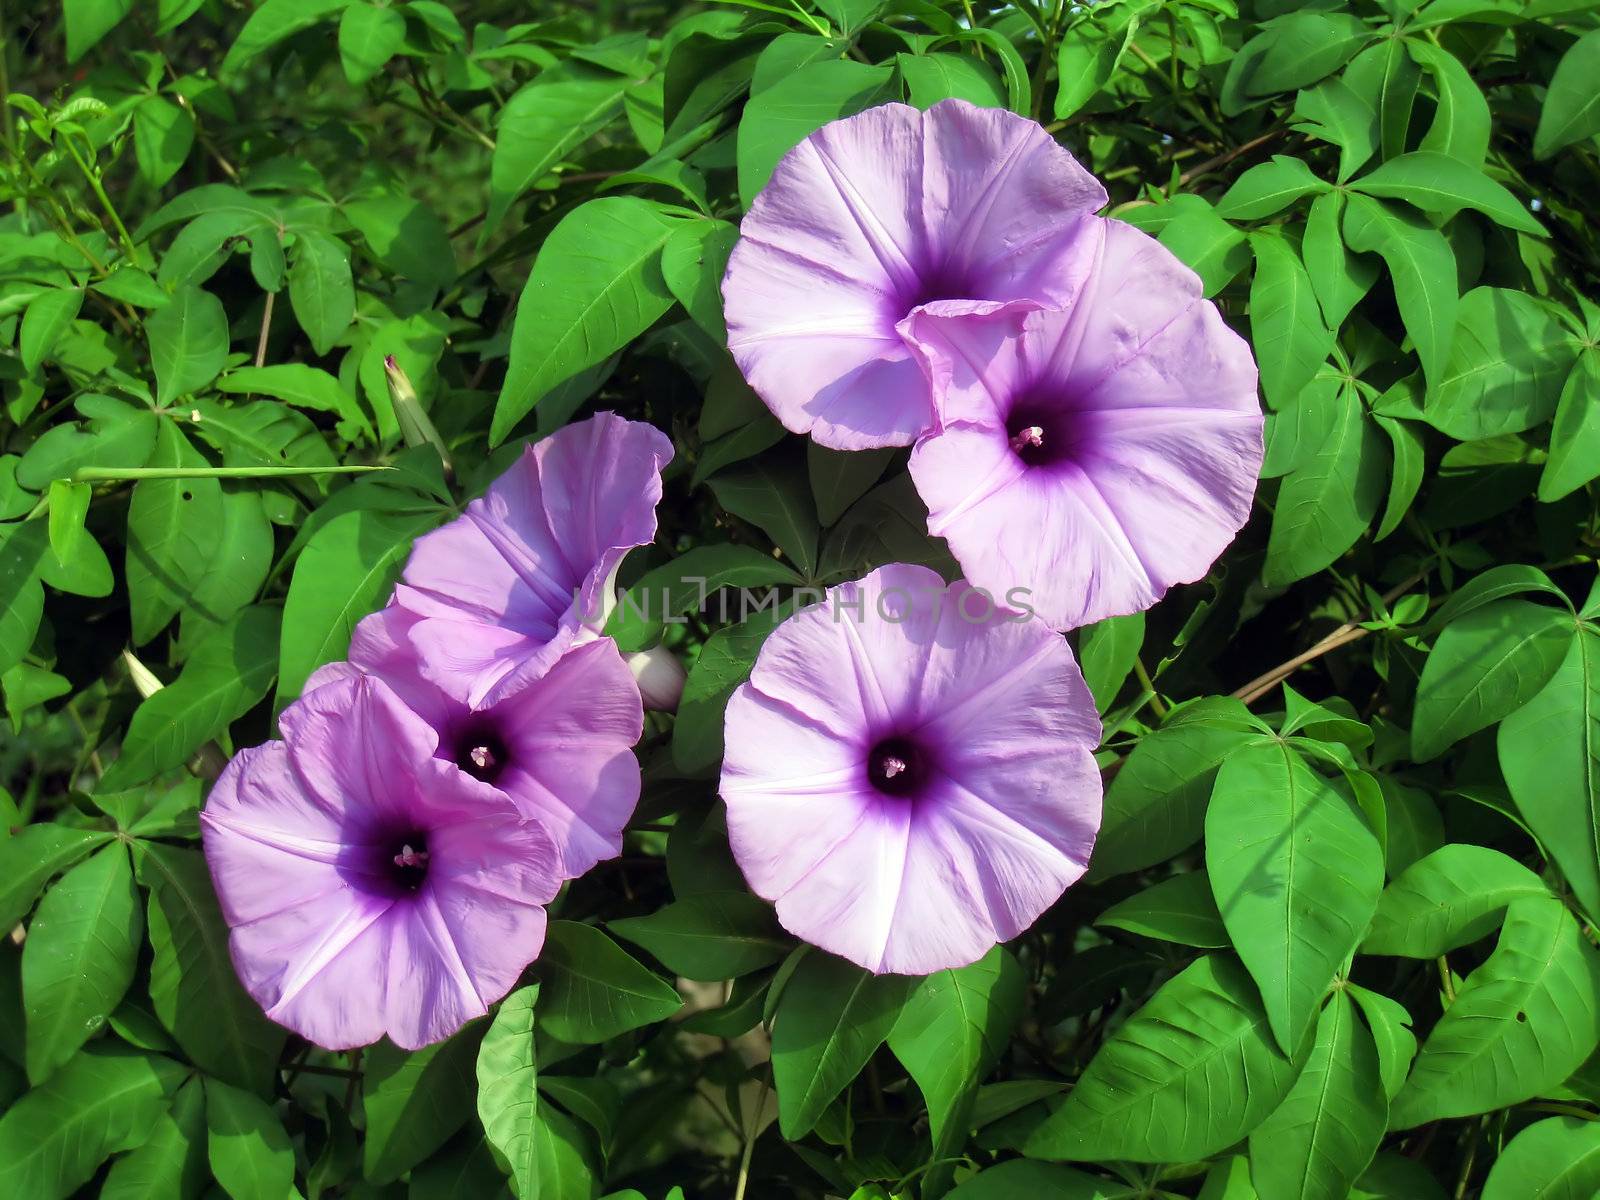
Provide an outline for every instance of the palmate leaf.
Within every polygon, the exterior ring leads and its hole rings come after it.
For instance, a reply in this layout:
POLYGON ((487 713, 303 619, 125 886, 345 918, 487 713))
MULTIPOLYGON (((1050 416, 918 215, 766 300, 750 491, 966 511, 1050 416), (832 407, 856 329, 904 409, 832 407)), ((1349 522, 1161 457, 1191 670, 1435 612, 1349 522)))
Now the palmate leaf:
POLYGON ((1600 30, 1591 30, 1570 46, 1558 64, 1547 90, 1534 141, 1534 156, 1545 159, 1564 147, 1591 137, 1600 132, 1600 94, 1593 84, 1600 71, 1600 30))
POLYGON ((1571 639, 1569 649, 1541 691, 1502 722, 1497 738, 1501 767, 1519 811, 1568 880, 1583 907, 1592 917, 1600 913, 1600 634, 1585 623, 1571 639))
POLYGON ((710 892, 684 897, 647 916, 609 921, 614 933, 646 949, 677 975, 693 980, 714 981, 736 978, 775 963, 789 952, 792 944, 780 928, 770 905, 746 892, 710 892))
POLYGON ((482 1021, 472 1023, 445 1041, 408 1053, 385 1040, 366 1050, 362 1089, 367 1123, 363 1151, 363 1175, 377 1184, 392 1181, 426 1159, 468 1121, 474 1112, 475 1062, 485 1030, 482 1021))
POLYGON ((1255 233, 1250 240, 1256 263, 1250 298, 1252 341, 1261 375, 1261 384, 1269 404, 1276 409, 1289 404, 1317 373, 1331 351, 1334 339, 1323 319, 1307 269, 1291 245, 1275 233, 1255 233))
POLYGON ((1496 950, 1466 981, 1425 1042, 1407 1083, 1391 1106, 1390 1127, 1404 1130, 1430 1121, 1491 1111, 1537 1096, 1568 1078, 1600 1044, 1600 954, 1586 941, 1573 915, 1555 898, 1524 898, 1511 902, 1496 950))
POLYGON ((1089 1161, 1183 1162, 1203 1159, 1243 1139, 1287 1096, 1310 1048, 1308 1041, 1291 1060, 1273 1042, 1264 1010, 1247 973, 1230 956, 1212 955, 1198 960, 1168 982, 1105 1042, 1060 1107, 1033 1132, 1023 1148, 1032 1157, 1089 1161))
POLYGON ((30 1079, 36 1083, 45 1079, 101 1028, 131 983, 144 931, 127 847, 118 841, 72 869, 45 894, 31 923, 22 958, 23 1005, 27 1024, 27 1066, 30 1079))
POLYGON ((782 157, 806 137, 831 120, 854 114, 876 102, 895 74, 892 65, 873 66, 845 59, 832 59, 811 64, 789 74, 752 97, 740 120, 737 152, 739 194, 747 208, 767 182, 782 157))
MULTIPOLYGON (((195 584, 204 576, 214 558, 222 515, 221 485, 215 477, 141 480, 135 484, 128 510, 128 536, 125 568, 134 643, 140 645, 152 639, 182 610, 195 584)), ((152 467, 189 468, 209 466, 173 420, 162 419, 148 463, 152 467)))
POLYGON ((787 1139, 798 1140, 811 1130, 829 1104, 852 1081, 891 1032, 914 981, 902 976, 875 976, 844 960, 813 950, 804 955, 779 995, 772 1025, 772 1056, 774 1081, 778 1095, 780 1128, 787 1139))
POLYGON ((1345 241, 1357 252, 1377 252, 1387 263, 1402 321, 1414 344, 1428 380, 1435 385, 1444 379, 1456 324, 1459 299, 1455 282, 1457 275, 1455 253, 1442 233, 1425 222, 1365 196, 1353 193, 1348 197, 1344 223, 1345 241))
POLYGON ((952 1125, 983 1075, 1000 1059, 1022 1015, 1026 995, 1022 972, 1012 954, 998 946, 978 962, 958 969, 939 971, 923 979, 909 996, 888 1038, 889 1047, 915 1081, 929 1110, 930 1130, 936 1152, 966 1133, 965 1127, 952 1125))
POLYGON ((0 842, 0 927, 10 931, 25 916, 47 881, 55 874, 72 866, 110 838, 111 834, 97 830, 82 830, 51 823, 37 823, 26 826, 10 838, 0 842))
POLYGON ((1052 1200, 1136 1200, 1141 1192, 1118 1180, 1092 1176, 1072 1168, 1024 1159, 1018 1159, 989 1168, 947 1194, 946 1200, 1016 1200, 1020 1197, 1048 1198, 1052 1200))
POLYGON ((137 1148, 115 1160, 99 1194, 100 1200, 150 1200, 154 1197, 193 1200, 201 1195, 211 1177, 207 1154, 206 1105, 202 1082, 197 1077, 184 1084, 173 1099, 170 1111, 158 1119, 148 1138, 137 1148))
POLYGON ((1314 1043, 1302 1071, 1282 1105, 1250 1134, 1251 1177, 1261 1200, 1344 1200, 1375 1155, 1386 1128, 1387 1102, 1381 1085, 1378 1054, 1371 1034, 1357 1017, 1355 1005, 1343 990, 1335 993, 1318 1019, 1314 1043))
POLYGON ((1223 948, 1229 945, 1228 933, 1217 910, 1207 875, 1203 870, 1183 872, 1164 880, 1110 907, 1097 918, 1096 924, 1120 929, 1147 937, 1207 949, 1223 948))
POLYGON ((208 1130, 208 1160, 214 1177, 234 1200, 275 1200, 292 1187, 295 1171, 294 1151, 288 1135, 271 1105, 252 1093, 212 1080, 206 1082, 206 1118, 208 1130))
POLYGON ((145 325, 152 365, 156 378, 156 399, 158 404, 167 405, 181 395, 199 390, 214 379, 224 364, 229 347, 227 317, 221 303, 214 295, 189 285, 178 290, 169 304, 157 309, 146 318, 145 325))
POLYGON ((1382 848, 1358 811, 1285 744, 1270 742, 1242 749, 1222 763, 1206 818, 1206 861, 1218 908, 1234 945, 1257 984, 1276 1039, 1287 1052, 1300 1045, 1328 987, 1365 932, 1377 904, 1384 876, 1382 848))

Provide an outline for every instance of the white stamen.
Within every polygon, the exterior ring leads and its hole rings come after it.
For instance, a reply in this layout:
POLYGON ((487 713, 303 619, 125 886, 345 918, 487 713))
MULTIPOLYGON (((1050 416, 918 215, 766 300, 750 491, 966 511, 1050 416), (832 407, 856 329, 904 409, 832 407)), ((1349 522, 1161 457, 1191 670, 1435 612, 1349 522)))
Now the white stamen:
POLYGON ((892 779, 908 770, 908 764, 902 759, 896 756, 890 755, 881 760, 881 768, 885 779, 892 779))
POLYGON ((1031 425, 1017 432, 1010 440, 1010 447, 1015 451, 1020 452, 1027 448, 1038 448, 1044 445, 1044 431, 1041 426, 1031 425))
POLYGON ((475 766, 481 770, 486 769, 494 763, 494 757, 490 749, 486 746, 476 746, 469 751, 469 757, 475 766))
POLYGON ((418 851, 408 844, 404 844, 401 853, 394 856, 393 861, 397 867, 408 868, 420 867, 426 864, 429 856, 427 850, 418 851))

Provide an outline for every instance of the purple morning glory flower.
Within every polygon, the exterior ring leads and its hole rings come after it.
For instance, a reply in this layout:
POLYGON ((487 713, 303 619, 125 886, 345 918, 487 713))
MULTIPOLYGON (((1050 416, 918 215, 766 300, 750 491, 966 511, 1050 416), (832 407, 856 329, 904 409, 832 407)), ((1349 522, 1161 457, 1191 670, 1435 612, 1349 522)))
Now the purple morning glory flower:
POLYGON ((795 935, 877 973, 923 974, 966 964, 1026 929, 1085 869, 1100 821, 1103 788, 1092 754, 1101 734, 1095 706, 1066 641, 1036 621, 1001 612, 981 594, 959 583, 949 588, 928 568, 894 564, 830 590, 824 601, 788 619, 767 638, 751 675, 728 703, 722 790, 733 852, 752 890, 775 904, 780 922, 795 935))
POLYGON ((928 385, 904 340, 904 320, 923 305, 948 315, 989 311, 1000 301, 1055 302, 1072 295, 1094 260, 1077 230, 1108 199, 1101 185, 1034 121, 952 98, 923 112, 895 103, 827 124, 785 156, 744 219, 723 285, 730 349, 748 381, 786 427, 836 449, 910 444, 935 421, 928 385))
POLYGON ((230 934, 231 957, 245 987, 272 1019, 327 1049, 348 1049, 387 1037, 409 1050, 443 1039, 504 995, 542 948, 546 924, 544 908, 561 885, 555 849, 540 825, 523 817, 504 794, 437 757, 438 734, 379 680, 355 675, 315 689, 282 714, 285 740, 240 751, 219 778, 202 813, 204 847, 230 934))
POLYGON ((941 429, 920 441, 911 455, 910 471, 929 512, 929 532, 945 538, 969 581, 999 597, 1026 588, 1025 604, 1058 630, 1148 608, 1174 584, 1199 580, 1248 519, 1263 454, 1263 418, 1256 395, 1257 371, 1248 345, 1226 326, 1195 275, 1154 239, 1123 223, 1095 218, 1096 268, 1064 309, 1006 309, 954 319, 923 311, 909 323, 940 403, 941 429))
POLYGON ((427 678, 473 707, 480 707, 502 681, 529 662, 547 667, 573 643, 596 633, 610 602, 616 569, 629 550, 652 540, 656 529, 655 508, 662 494, 661 471, 673 456, 671 441, 652 426, 604 413, 562 428, 530 448, 457 519, 417 540, 391 603, 416 617, 408 633, 427 678))
POLYGON ((503 678, 486 701, 472 707, 429 680, 409 638, 420 618, 394 605, 360 621, 351 640, 350 662, 323 667, 308 683, 309 690, 362 671, 377 676, 437 733, 434 755, 475 779, 507 794, 525 816, 537 821, 555 843, 560 876, 575 879, 599 861, 620 854, 623 831, 639 800, 641 772, 632 750, 643 730, 640 690, 612 640, 602 637, 571 648, 547 667, 533 658, 503 678))

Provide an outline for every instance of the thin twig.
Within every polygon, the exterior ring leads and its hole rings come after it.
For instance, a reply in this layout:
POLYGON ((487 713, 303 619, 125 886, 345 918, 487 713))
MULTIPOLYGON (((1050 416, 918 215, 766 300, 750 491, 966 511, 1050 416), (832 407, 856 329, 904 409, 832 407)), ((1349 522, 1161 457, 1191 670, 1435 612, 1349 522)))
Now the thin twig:
POLYGON ((266 357, 275 301, 276 292, 268 291, 265 295, 264 305, 254 362, 255 367, 260 368, 264 366, 266 357))
POLYGON ((761 1089, 759 1093, 751 1126, 743 1135, 743 1145, 734 1196, 733 1200, 744 1200, 747 1188, 754 1146, 760 1131, 754 1127, 760 1122, 771 1080, 770 1071, 763 1076, 761 1089))
MULTIPOLYGON (((1300 667, 1334 650, 1367 636, 1371 631, 1362 627, 1354 620, 1342 625, 1308 649, 1252 680, 1232 693, 1233 697, 1248 705, 1264 696, 1300 667)), ((1426 576, 1426 572, 1418 572, 1382 596, 1382 605, 1387 607, 1426 576)))
POLYGON ((1195 179, 1229 163, 1238 158, 1286 133, 1288 129, 1279 127, 1257 137, 1231 150, 1207 160, 1181 174, 1179 178, 1179 187, 1185 186, 1195 179))

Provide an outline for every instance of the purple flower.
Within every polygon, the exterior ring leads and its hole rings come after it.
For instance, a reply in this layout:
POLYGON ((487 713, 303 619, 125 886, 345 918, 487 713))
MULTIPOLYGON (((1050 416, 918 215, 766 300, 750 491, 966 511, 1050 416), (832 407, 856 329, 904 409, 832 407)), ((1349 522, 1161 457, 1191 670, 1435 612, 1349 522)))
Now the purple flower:
POLYGON ((940 403, 941 430, 921 440, 911 455, 910 471, 929 512, 929 532, 945 538, 969 581, 1000 596, 1027 588, 1026 604, 1054 628, 1064 629, 1148 608, 1174 584, 1199 580, 1248 519, 1263 452, 1263 424, 1251 351, 1202 297, 1199 279, 1160 244, 1126 224, 1094 218, 1099 231, 1095 269, 1065 309, 993 312, 953 319, 924 311, 909 323, 940 403))
POLYGON ((284 712, 281 722, 287 740, 241 751, 218 779, 202 815, 205 850, 230 934, 232 956, 240 979, 270 1017, 320 1046, 337 1050, 368 1044, 385 1035, 408 1050, 443 1039, 505 994, 542 947, 547 922, 543 908, 560 887, 554 847, 538 825, 523 818, 503 793, 436 757, 437 734, 380 681, 355 675, 316 689, 284 712))
POLYGON ((662 494, 660 472, 673 455, 670 439, 649 425, 604 413, 565 427, 531 447, 460 518, 418 539, 391 602, 418 619, 408 629, 422 671, 436 684, 476 708, 513 672, 530 662, 547 667, 573 643, 595 632, 609 606, 616 568, 629 550, 652 540, 656 529, 655 508, 662 494))
POLYGON ((912 443, 935 420, 928 385, 904 341, 904 320, 923 304, 945 314, 987 312, 1002 300, 1056 301, 1072 295, 1092 263, 1093 248, 1078 235, 1081 225, 1108 199, 1101 185, 1036 123, 1000 110, 947 99, 923 113, 901 104, 886 105, 825 125, 784 157, 746 216, 723 284, 730 349, 747 379, 786 427, 828 446, 848 450, 912 443))
POLYGON ((826 600, 785 621, 765 642, 751 676, 728 703, 722 788, 733 852, 753 891, 775 903, 781 924, 797 936, 876 972, 921 974, 966 964, 1027 928, 1085 869, 1100 820, 1102 789, 1093 754, 1101 732, 1094 704, 1066 641, 1036 621, 1000 614, 981 594, 959 583, 949 589, 927 568, 895 564, 828 591, 826 600))
POLYGON ((507 794, 524 816, 535 819, 555 843, 560 876, 572 879, 621 851, 622 833, 638 802, 641 782, 639 765, 631 750, 643 731, 640 691, 612 640, 603 637, 571 648, 548 666, 533 658, 504 677, 482 704, 471 706, 429 680, 410 642, 419 617, 393 605, 360 621, 351 640, 350 662, 326 666, 309 680, 308 690, 360 672, 376 675, 437 734, 433 755, 475 779, 507 794))

